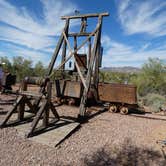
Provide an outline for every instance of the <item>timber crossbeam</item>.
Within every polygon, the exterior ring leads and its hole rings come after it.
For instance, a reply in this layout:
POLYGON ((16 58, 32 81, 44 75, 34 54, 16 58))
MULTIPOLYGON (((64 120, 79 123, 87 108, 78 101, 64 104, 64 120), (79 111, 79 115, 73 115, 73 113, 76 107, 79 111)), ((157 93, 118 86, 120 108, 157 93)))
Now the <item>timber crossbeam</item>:
POLYGON ((68 16, 63 16, 61 17, 62 21, 64 19, 74 19, 83 18, 94 17, 105 16, 109 16, 109 13, 107 12, 103 13, 99 13, 89 14, 80 15, 68 16))

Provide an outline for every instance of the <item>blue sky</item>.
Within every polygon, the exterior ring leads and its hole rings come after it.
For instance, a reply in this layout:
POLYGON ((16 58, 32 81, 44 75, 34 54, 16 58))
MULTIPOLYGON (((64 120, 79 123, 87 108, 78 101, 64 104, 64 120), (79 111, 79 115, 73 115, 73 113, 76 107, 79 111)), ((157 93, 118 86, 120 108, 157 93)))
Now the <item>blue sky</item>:
MULTIPOLYGON (((160 58, 166 62, 166 0, 94 0, 90 1, 76 0, 0 0, 0 56, 7 56, 10 60, 14 56, 22 56, 33 61, 35 63, 40 60, 46 65, 49 63, 55 47, 58 37, 60 34, 64 25, 64 21, 60 19, 60 16, 69 15, 73 15, 75 10, 79 10, 81 14, 92 13, 109 12, 111 16, 104 18, 102 34, 102 43, 104 47, 103 62, 103 67, 116 66, 132 66, 141 67, 143 63, 145 63, 149 57, 154 58, 160 58)), ((73 24, 73 29, 75 29, 77 24, 73 24)))

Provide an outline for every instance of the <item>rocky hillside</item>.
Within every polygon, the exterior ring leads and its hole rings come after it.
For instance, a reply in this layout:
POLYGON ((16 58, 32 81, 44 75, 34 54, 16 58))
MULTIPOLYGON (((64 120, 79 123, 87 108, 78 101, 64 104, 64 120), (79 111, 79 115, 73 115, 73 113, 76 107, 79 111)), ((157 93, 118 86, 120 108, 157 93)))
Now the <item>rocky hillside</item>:
POLYGON ((134 72, 135 73, 140 72, 140 68, 128 66, 124 66, 126 67, 105 67, 100 70, 104 71, 108 71, 117 72, 122 72, 129 73, 134 72))

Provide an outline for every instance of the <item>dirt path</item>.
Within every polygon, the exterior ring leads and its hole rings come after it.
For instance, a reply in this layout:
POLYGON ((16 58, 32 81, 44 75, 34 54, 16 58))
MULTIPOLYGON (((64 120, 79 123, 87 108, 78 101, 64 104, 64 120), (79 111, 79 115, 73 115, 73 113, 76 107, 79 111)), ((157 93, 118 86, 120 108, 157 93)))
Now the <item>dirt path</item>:
MULTIPOLYGON (((157 140, 166 138, 166 121, 155 116, 154 119, 148 118, 144 118, 128 115, 112 114, 108 112, 105 112, 90 119, 88 123, 82 124, 82 127, 57 147, 53 148, 24 139, 19 137, 16 129, 12 127, 8 128, 0 129, 0 165, 23 165, 27 166, 32 165, 151 165, 166 165, 165 161, 162 155, 160 148, 156 143, 157 140)), ((78 112, 78 108, 66 106, 62 106, 57 109, 60 115, 72 116, 76 117, 78 112)), ((12 107, 3 105, 2 104, 0 111, 0 122, 5 117, 5 113, 12 107)), ((10 99, 13 97, 7 96, 2 96, 1 94, 0 99, 10 99)), ((91 112, 95 114, 95 111, 91 112)))

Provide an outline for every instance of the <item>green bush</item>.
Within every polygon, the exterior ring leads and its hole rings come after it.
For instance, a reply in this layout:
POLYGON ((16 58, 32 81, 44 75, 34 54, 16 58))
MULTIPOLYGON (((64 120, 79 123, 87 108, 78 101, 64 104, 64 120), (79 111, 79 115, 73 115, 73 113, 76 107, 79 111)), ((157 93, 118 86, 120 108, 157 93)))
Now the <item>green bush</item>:
POLYGON ((24 58, 20 56, 13 57, 13 60, 11 61, 7 58, 9 57, 0 57, 0 63, 4 63, 4 65, 2 67, 5 72, 9 72, 13 74, 16 74, 17 78, 18 83, 19 82, 23 79, 24 79, 25 76, 38 76, 40 77, 45 75, 46 71, 45 67, 44 66, 40 60, 33 68, 33 64, 32 61, 24 58))
MULTIPOLYGON (((127 83, 136 85, 137 87, 138 96, 143 97, 150 93, 151 94, 158 94, 162 96, 166 95, 166 67, 165 69, 166 64, 162 61, 158 59, 154 59, 150 58, 142 67, 141 71, 138 73, 133 73, 132 71, 129 73, 120 72, 104 71, 100 71, 99 76, 100 82, 117 83, 127 83)), ((31 60, 24 59, 23 57, 17 56, 18 57, 13 57, 13 61, 11 63, 10 60, 6 57, 0 57, 0 62, 4 62, 3 69, 12 73, 17 75, 17 81, 21 81, 25 76, 45 76, 47 69, 42 63, 43 62, 38 62, 34 67, 31 60)), ((54 71, 51 75, 52 80, 53 79, 62 78, 62 73, 59 71, 54 71)), ((68 78, 70 78, 70 75, 68 73, 64 73, 63 77, 68 78)))
POLYGON ((161 95, 165 95, 166 93, 166 69, 164 68, 165 64, 161 60, 157 59, 152 59, 150 58, 147 63, 144 64, 142 68, 140 73, 138 73, 136 77, 134 77, 129 81, 132 83, 136 85, 137 86, 138 94, 141 96, 145 96, 149 93, 156 93, 161 95))
POLYGON ((146 106, 150 107, 150 109, 154 112, 158 112, 160 107, 163 107, 164 106, 166 102, 166 98, 165 97, 158 94, 152 93, 151 93, 147 94, 147 95, 143 97, 143 104, 146 106))
POLYGON ((116 83, 129 83, 131 78, 133 74, 127 73, 118 72, 106 71, 100 71, 99 75, 100 81, 101 82, 116 83))

